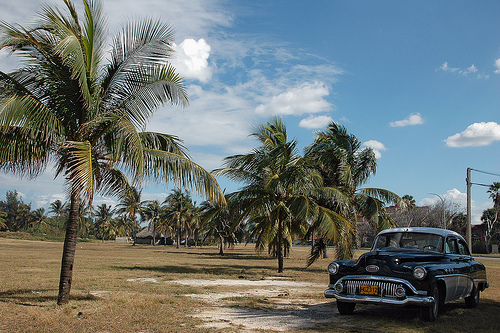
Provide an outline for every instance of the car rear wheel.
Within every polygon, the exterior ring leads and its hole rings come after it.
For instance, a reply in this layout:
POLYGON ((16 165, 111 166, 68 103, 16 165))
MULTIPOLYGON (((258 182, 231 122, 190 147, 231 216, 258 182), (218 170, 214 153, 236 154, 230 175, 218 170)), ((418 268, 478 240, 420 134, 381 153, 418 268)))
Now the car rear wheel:
POLYGON ((437 318, 439 313, 440 307, 440 296, 438 286, 434 283, 431 287, 431 296, 433 296, 434 300, 433 304, 429 306, 425 306, 421 307, 421 318, 427 321, 435 321, 437 318))
POLYGON ((480 290, 474 285, 473 289, 470 296, 466 297, 465 300, 466 306, 469 308, 473 308, 478 306, 480 298, 480 290))
POLYGON ((337 307, 340 314, 345 315, 349 315, 353 313, 354 309, 355 309, 356 303, 351 303, 339 301, 337 299, 337 307))

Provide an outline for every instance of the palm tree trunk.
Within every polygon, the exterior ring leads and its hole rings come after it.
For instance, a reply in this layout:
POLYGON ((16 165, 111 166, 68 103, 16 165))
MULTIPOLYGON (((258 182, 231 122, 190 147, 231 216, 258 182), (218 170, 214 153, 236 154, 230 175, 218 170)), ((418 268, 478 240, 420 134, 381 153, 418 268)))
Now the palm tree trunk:
POLYGON ((276 248, 277 253, 278 263, 278 273, 282 273, 283 271, 283 221, 280 219, 278 222, 277 244, 277 250, 276 248))
POLYGON ((180 228, 181 227, 177 228, 176 233, 176 248, 179 249, 180 247, 181 236, 180 233, 180 228))
POLYGON ((219 254, 220 256, 224 256, 223 248, 224 244, 224 241, 222 235, 219 235, 220 239, 220 243, 219 254))
POLYGON ((61 267, 60 281, 59 286, 59 291, 57 303, 59 305, 65 304, 69 302, 69 298, 72 280, 73 267, 75 256, 79 222, 79 212, 80 198, 78 194, 71 194, 70 205, 70 210, 66 230, 61 267))

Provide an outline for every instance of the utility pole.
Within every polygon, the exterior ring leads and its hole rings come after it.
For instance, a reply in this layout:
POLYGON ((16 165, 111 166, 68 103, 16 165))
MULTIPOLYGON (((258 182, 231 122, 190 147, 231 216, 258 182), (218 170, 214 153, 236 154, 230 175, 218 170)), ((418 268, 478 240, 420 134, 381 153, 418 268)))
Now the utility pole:
POLYGON ((467 188, 467 222, 466 235, 467 241, 469 248, 470 253, 472 253, 472 242, 471 221, 471 168, 467 168, 467 176, 466 180, 467 188))

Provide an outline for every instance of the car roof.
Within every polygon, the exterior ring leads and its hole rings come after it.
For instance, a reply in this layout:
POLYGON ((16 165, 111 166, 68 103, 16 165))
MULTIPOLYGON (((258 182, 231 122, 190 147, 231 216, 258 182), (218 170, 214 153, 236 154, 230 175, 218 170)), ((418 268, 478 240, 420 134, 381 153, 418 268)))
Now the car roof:
POLYGON ((382 234, 396 232, 412 232, 427 233, 436 234, 444 237, 452 235, 463 239, 463 237, 459 234, 451 230, 437 228, 419 227, 404 227, 400 228, 397 228, 385 229, 378 234, 382 234))

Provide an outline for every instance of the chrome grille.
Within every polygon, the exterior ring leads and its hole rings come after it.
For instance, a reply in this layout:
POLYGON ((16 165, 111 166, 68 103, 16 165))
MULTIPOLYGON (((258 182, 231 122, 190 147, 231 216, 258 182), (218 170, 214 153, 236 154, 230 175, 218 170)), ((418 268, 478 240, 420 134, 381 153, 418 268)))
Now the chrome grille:
POLYGON ((344 287, 345 285, 344 291, 346 294, 355 295, 359 294, 359 290, 361 285, 374 285, 378 286, 379 292, 379 296, 383 295, 385 297, 389 297, 396 298, 396 288, 401 284, 390 282, 371 280, 344 280, 344 287))

